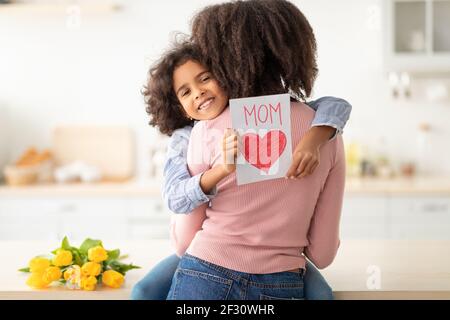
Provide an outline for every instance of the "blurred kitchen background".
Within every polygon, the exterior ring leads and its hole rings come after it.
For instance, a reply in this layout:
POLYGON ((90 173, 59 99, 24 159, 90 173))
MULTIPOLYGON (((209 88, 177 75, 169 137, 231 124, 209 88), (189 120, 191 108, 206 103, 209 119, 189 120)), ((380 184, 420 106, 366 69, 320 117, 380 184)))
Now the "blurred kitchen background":
MULTIPOLYGON (((0 164, 2 180, 0 187, 0 240, 54 240, 67 235, 70 239, 81 240, 87 237, 106 239, 145 239, 168 238, 169 213, 161 200, 161 174, 167 140, 150 127, 140 91, 146 80, 148 68, 169 44, 176 31, 189 33, 189 20, 203 6, 223 1, 66 0, 4 1, 0 3, 0 164)), ((314 28, 318 43, 319 75, 312 99, 327 95, 342 97, 353 105, 353 112, 344 132, 348 174, 342 222, 342 239, 450 239, 450 0, 397 0, 292 0, 305 14, 314 28)))

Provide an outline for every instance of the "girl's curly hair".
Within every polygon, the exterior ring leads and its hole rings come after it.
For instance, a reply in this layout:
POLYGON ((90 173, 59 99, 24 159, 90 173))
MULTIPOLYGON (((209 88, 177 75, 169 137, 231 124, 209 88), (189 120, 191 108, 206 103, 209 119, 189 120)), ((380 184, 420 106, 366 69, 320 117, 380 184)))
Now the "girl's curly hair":
POLYGON ((246 1, 235 1, 209 6, 195 15, 192 21, 192 42, 199 46, 206 60, 206 64, 231 98, 265 95, 289 91, 298 99, 304 100, 310 96, 318 71, 316 60, 316 40, 311 26, 300 10, 290 2, 283 0, 250 0, 246 1))
POLYGON ((193 125, 193 120, 187 117, 184 110, 174 92, 173 85, 173 74, 175 69, 189 60, 193 60, 205 65, 199 50, 196 45, 183 40, 173 44, 172 48, 163 54, 161 58, 152 65, 148 73, 148 83, 144 87, 142 92, 146 106, 146 111, 150 117, 150 125, 158 128, 161 133, 171 136, 175 130, 188 125, 193 125))

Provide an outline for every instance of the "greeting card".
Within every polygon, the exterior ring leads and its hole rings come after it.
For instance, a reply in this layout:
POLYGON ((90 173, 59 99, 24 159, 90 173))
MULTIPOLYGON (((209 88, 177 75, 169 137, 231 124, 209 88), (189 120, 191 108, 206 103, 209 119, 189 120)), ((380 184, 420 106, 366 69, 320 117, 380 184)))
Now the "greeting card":
POLYGON ((240 151, 237 158, 237 165, 236 169, 237 179, 237 184, 240 185, 284 177, 291 163, 292 157, 291 129, 290 118, 290 98, 289 94, 276 95, 253 97, 230 100, 230 108, 233 128, 239 133, 240 139, 240 151))

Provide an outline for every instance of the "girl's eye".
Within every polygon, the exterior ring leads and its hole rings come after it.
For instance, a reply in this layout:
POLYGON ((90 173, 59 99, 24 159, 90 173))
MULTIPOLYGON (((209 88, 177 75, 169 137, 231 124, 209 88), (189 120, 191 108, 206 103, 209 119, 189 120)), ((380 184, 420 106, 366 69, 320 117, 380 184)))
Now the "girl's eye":
POLYGON ((211 77, 207 76, 203 78, 202 81, 205 82, 209 80, 210 78, 211 77))
POLYGON ((189 94, 189 90, 184 90, 186 91, 183 91, 181 96, 183 97, 189 94))

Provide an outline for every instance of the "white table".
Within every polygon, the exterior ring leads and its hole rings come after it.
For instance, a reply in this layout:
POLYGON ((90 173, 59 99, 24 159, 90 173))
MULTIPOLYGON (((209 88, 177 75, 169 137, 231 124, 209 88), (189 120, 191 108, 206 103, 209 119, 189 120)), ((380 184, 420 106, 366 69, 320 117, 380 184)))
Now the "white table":
MULTIPOLYGON (((2 262, 0 276, 0 299, 50 299, 48 300, 71 299, 77 300, 84 299, 96 299, 119 300, 129 299, 132 287, 138 281, 161 259, 172 253, 170 242, 166 240, 154 240, 146 242, 124 242, 120 243, 116 242, 103 241, 104 247, 109 250, 119 248, 122 255, 127 254, 130 256, 122 261, 125 263, 131 263, 143 267, 140 269, 134 269, 127 272, 123 286, 119 290, 101 286, 95 291, 70 290, 60 286, 42 290, 37 290, 29 288, 25 283, 29 274, 16 271, 19 269, 27 266, 28 261, 36 255, 47 254, 59 246, 59 243, 39 242, 0 242, 0 258, 2 262)), ((79 246, 81 243, 70 243, 74 246, 79 246)))
MULTIPOLYGON (((450 241, 410 241, 368 240, 355 241, 342 241, 341 247, 333 264, 321 272, 325 277, 334 290, 336 299, 450 299, 450 241)), ((36 255, 45 254, 54 249, 59 244, 40 242, 0 242, 0 261, 2 261, 0 276, 0 299, 128 299, 133 285, 149 271, 159 260, 172 253, 170 242, 165 240, 155 240, 144 242, 130 242, 114 243, 104 242, 105 247, 109 249, 120 248, 123 254, 130 254, 125 261, 142 266, 142 269, 132 270, 127 273, 124 286, 120 289, 112 289, 104 288, 91 292, 53 288, 42 290, 34 290, 28 287, 25 282, 28 276, 17 271, 20 267, 25 267, 29 259, 36 255)))

